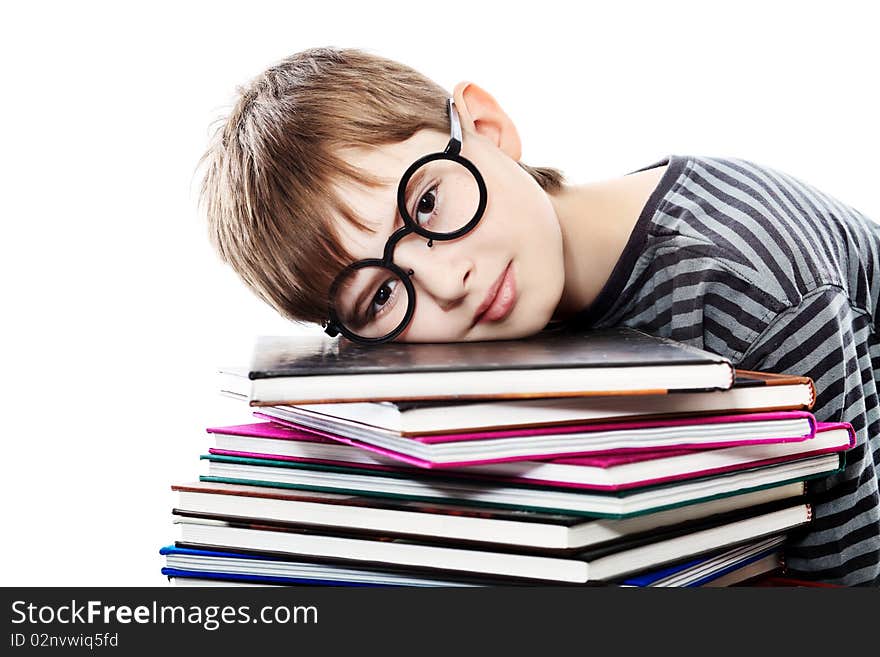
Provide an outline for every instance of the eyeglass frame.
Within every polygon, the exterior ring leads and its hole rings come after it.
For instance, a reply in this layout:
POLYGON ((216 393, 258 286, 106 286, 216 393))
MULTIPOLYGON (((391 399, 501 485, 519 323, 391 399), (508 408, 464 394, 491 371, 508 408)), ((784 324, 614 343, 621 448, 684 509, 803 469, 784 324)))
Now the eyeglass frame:
POLYGON ((411 278, 415 273, 412 269, 404 270, 393 262, 393 253, 399 241, 413 232, 428 239, 427 247, 431 247, 434 240, 449 241, 463 236, 473 230, 482 218, 487 204, 487 191, 484 179, 474 164, 460 154, 462 143, 462 132, 459 118, 454 102, 451 97, 446 100, 450 121, 450 140, 444 150, 428 154, 415 161, 403 174, 398 184, 397 197, 398 211, 405 224, 391 234, 385 244, 382 258, 362 259, 348 265, 335 277, 328 294, 328 319, 323 322, 324 332, 331 337, 341 334, 351 341, 366 344, 378 344, 393 340, 408 327, 415 310, 416 300, 415 289, 411 278), (465 167, 475 178, 479 192, 479 200, 476 212, 469 222, 460 228, 450 233, 433 232, 420 226, 410 215, 406 205, 406 188, 413 174, 423 165, 441 159, 451 160, 465 167), (408 301, 407 309, 399 325, 388 334, 375 338, 359 336, 347 329, 336 313, 333 300, 339 287, 350 272, 367 267, 383 267, 396 275, 406 289, 408 301))

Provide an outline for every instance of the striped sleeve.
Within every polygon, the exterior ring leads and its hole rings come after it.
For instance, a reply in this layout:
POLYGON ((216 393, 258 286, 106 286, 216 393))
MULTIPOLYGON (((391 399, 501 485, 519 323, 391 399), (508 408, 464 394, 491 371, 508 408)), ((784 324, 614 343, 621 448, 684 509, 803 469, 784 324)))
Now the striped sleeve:
POLYGON ((848 296, 837 286, 822 286, 803 296, 800 302, 778 313, 735 365, 740 368, 809 376, 816 384, 817 398, 812 411, 819 421, 849 421, 856 431, 857 445, 848 455, 845 472, 811 482, 810 491, 814 504, 814 519, 808 530, 792 535, 786 550, 786 562, 792 573, 798 576, 850 585, 877 583, 880 579, 880 520, 877 479, 874 468, 880 424, 880 402, 876 385, 874 364, 878 358, 870 314, 851 305, 848 296))

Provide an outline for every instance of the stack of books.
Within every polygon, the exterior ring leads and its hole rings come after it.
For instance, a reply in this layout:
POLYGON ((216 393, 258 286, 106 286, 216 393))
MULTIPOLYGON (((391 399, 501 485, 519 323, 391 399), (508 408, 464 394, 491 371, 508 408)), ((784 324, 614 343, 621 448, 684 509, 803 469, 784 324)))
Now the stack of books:
POLYGON ((223 369, 221 391, 250 405, 255 417, 240 425, 208 428, 213 445, 202 458, 208 470, 197 482, 176 485, 178 542, 162 549, 166 573, 176 584, 233 583, 434 586, 584 584, 639 586, 725 586, 780 571, 785 537, 811 521, 805 481, 838 472, 856 438, 850 424, 817 422, 809 411, 815 400, 814 383, 808 378, 737 370, 715 354, 629 328, 548 333, 521 340, 481 343, 360 345, 327 339, 261 338, 249 367, 223 369))

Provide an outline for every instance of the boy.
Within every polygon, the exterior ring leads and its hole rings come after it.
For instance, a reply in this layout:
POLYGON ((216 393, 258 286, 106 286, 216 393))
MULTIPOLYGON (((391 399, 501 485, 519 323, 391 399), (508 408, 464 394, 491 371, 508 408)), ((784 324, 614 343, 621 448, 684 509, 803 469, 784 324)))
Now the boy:
POLYGON ((794 576, 850 585, 880 582, 880 519, 876 467, 880 452, 879 352, 874 315, 880 288, 880 227, 855 210, 785 174, 744 160, 675 156, 616 179, 581 185, 568 185, 557 170, 523 165, 518 131, 494 99, 477 85, 463 81, 450 94, 411 68, 360 51, 325 48, 302 52, 267 70, 246 86, 205 156, 206 171, 202 191, 212 243, 251 289, 290 320, 323 323, 329 333, 367 342, 488 340, 523 337, 559 321, 598 327, 628 325, 718 353, 742 368, 810 376, 818 389, 813 412, 820 421, 850 421, 859 437, 842 474, 810 484, 815 517, 808 529, 790 540, 785 557, 794 576))

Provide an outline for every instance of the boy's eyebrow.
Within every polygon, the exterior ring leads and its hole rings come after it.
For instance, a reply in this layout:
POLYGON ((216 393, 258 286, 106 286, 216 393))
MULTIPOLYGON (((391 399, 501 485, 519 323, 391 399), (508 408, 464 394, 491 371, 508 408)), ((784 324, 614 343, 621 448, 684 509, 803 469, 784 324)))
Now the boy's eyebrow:
MULTIPOLYGON (((391 216, 391 229, 386 237, 386 240, 403 222, 403 216, 401 215, 397 201, 397 191, 399 187, 400 178, 398 178, 396 183, 392 183, 394 192, 393 199, 393 210, 391 216)), ((428 173, 426 166, 421 166, 411 177, 408 184, 408 189, 415 189, 421 186, 428 173)), ((365 226, 361 229, 366 232, 375 234, 378 231, 365 226)), ((408 213, 411 210, 407 208, 408 213)), ((375 257, 382 257, 380 255, 375 257)))
MULTIPOLYGON (((407 186, 408 190, 416 189, 421 186, 422 183, 427 174, 427 166, 421 166, 411 177, 407 186)), ((403 218, 400 213, 397 201, 397 191, 398 187, 395 187, 394 204, 394 212, 393 214, 394 220, 392 225, 396 228, 399 223, 403 224, 403 218)), ((407 208, 408 214, 411 208, 407 208)), ((409 201, 409 197, 404 200, 409 201)))

